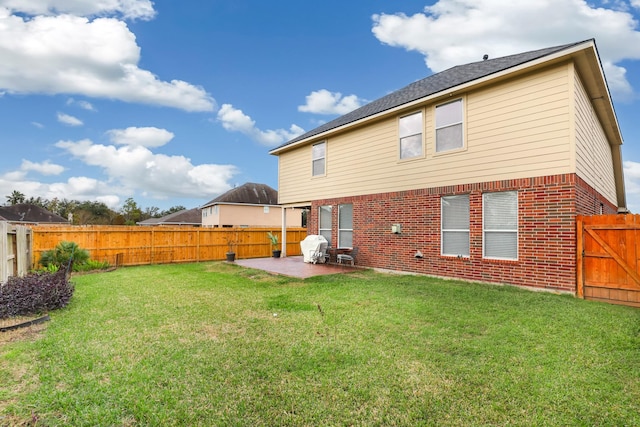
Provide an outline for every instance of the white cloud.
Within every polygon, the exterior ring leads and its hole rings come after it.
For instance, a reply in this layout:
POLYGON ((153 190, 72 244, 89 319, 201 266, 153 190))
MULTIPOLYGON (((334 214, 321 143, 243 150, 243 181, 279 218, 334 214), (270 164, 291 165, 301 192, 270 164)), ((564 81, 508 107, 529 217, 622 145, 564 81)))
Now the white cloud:
POLYGON ((96 110, 93 105, 89 102, 84 100, 79 100, 79 101, 72 98, 69 98, 66 103, 68 105, 76 105, 85 110, 92 111, 96 111, 96 110))
POLYGON ((38 122, 34 121, 32 121, 31 124, 36 127, 41 129, 44 128, 44 125, 38 122))
POLYGON ((358 108, 364 103, 364 100, 359 99, 356 95, 342 96, 342 94, 338 92, 331 92, 325 89, 311 92, 311 94, 306 96, 306 104, 298 107, 298 111, 319 114, 327 114, 331 115, 336 114, 345 114, 358 108))
POLYGON ((152 0, 93 0, 89 1, 83 0, 0 0, 0 7, 4 7, 12 11, 24 13, 32 15, 44 15, 67 14, 82 16, 118 15, 128 19, 141 19, 145 20, 152 19, 155 15, 152 0))
POLYGON ((73 116, 58 112, 57 115, 57 120, 61 123, 71 126, 82 126, 83 122, 79 119, 73 116))
POLYGON ((456 65, 480 60, 484 54, 495 57, 551 46, 595 38, 611 90, 619 95, 628 96, 631 88, 625 77, 623 68, 614 65, 623 60, 640 60, 640 32, 636 31, 637 23, 631 14, 626 11, 592 7, 585 0, 514 0, 507 2, 500 0, 440 0, 433 5, 425 7, 424 12, 408 16, 402 13, 374 15, 372 32, 382 43, 418 52, 425 56, 425 62, 431 70, 438 72, 456 65))
POLYGON ((217 117, 227 131, 234 131, 242 133, 248 136, 254 140, 266 146, 275 146, 294 138, 304 133, 304 130, 295 124, 291 125, 289 130, 280 129, 263 131, 256 127, 254 121, 248 116, 243 113, 242 110, 236 109, 230 104, 223 104, 218 112, 217 117))
POLYGON ((237 168, 232 165, 220 165, 212 164, 194 165, 189 158, 182 156, 171 156, 160 154, 155 154, 145 147, 140 145, 129 145, 118 147, 111 145, 94 144, 91 140, 74 141, 59 141, 55 145, 77 158, 87 165, 101 168, 108 177, 107 182, 128 189, 122 194, 130 194, 137 190, 143 191, 156 198, 179 197, 192 197, 201 198, 208 195, 219 194, 230 188, 229 180, 237 173, 237 168))
POLYGON ((633 213, 637 214, 640 213, 640 163, 632 161, 624 161, 623 164, 624 168, 625 186, 627 204, 627 208, 633 213))
POLYGON ((154 127, 130 127, 125 129, 115 129, 107 132, 112 142, 118 145, 137 145, 147 147, 159 147, 165 145, 174 138, 174 134, 172 132, 154 127))
MULTIPOLYGON (((7 9, 0 7, 0 89, 10 93, 78 94, 89 97, 114 99, 129 102, 172 107, 188 111, 214 111, 216 102, 203 88, 179 80, 163 81, 149 71, 138 68, 140 50, 134 35, 123 21, 111 18, 90 19, 71 15, 49 16, 39 16, 29 19, 10 14, 7 9)), ((122 4, 135 3, 123 0, 122 4)))
POLYGON ((47 160, 41 163, 35 163, 28 160, 23 160, 21 166, 21 171, 34 171, 39 173, 43 175, 58 175, 62 173, 65 169, 63 166, 51 163, 47 160))

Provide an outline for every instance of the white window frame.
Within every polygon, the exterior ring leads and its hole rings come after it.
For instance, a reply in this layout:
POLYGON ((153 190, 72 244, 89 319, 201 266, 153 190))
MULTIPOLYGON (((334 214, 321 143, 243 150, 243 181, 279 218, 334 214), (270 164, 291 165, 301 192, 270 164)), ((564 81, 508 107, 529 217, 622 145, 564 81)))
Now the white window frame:
POLYGON ((332 205, 324 205, 318 207, 318 234, 324 236, 328 242, 331 247, 332 223, 332 205), (322 220, 323 218, 323 210, 328 213, 329 224, 324 224, 322 220), (328 225, 328 229, 326 226, 328 225))
POLYGON ((405 160, 424 157, 424 140, 423 135, 424 131, 424 115, 422 110, 399 117, 398 122, 398 127, 399 143, 398 147, 400 160, 405 160), (415 138, 419 136, 419 152, 412 155, 405 155, 403 149, 403 143, 415 138), (406 129, 409 120, 416 120, 417 115, 419 115, 420 122, 419 129, 406 129))
POLYGON ((311 164, 312 172, 312 177, 326 176, 326 150, 327 148, 326 141, 323 141, 312 145, 312 166, 311 164), (322 171, 316 173, 316 165, 321 163, 322 167, 322 171), (322 151, 320 154, 316 148, 322 147, 322 151))
POLYGON ((468 258, 470 257, 470 203, 469 194, 463 194, 459 195, 441 196, 441 256, 448 256, 468 258), (446 223, 449 216, 446 211, 447 207, 446 206, 448 201, 452 202, 456 200, 466 200, 466 212, 462 215, 466 214, 466 224, 454 224, 458 227, 448 227, 446 223), (466 251, 448 252, 445 248, 449 246, 446 242, 448 236, 461 235, 466 235, 466 251), (466 225, 466 227, 461 228, 460 225, 466 225))
POLYGON ((353 248, 353 204, 340 204, 338 207, 338 247, 343 248, 353 248), (351 213, 348 224, 344 224, 343 217, 343 212, 348 205, 351 213), (350 244, 345 244, 346 235, 350 235, 350 244))
POLYGON ((518 191, 505 191, 501 192, 483 193, 483 258, 505 260, 518 260, 519 252, 519 236, 518 227, 519 223, 518 212, 518 191), (500 234, 506 236, 512 235, 511 239, 515 239, 513 251, 511 256, 506 255, 507 251, 504 249, 499 249, 489 248, 489 241, 494 240, 493 236, 500 234), (514 212, 506 212, 500 209, 499 202, 506 206, 513 203, 514 212), (503 200, 493 200, 497 197, 508 197, 512 199, 507 201, 506 205, 503 200), (496 216, 495 222, 489 217, 496 216))
POLYGON ((461 150, 465 148, 465 105, 463 97, 444 103, 435 106, 434 112, 435 134, 435 153, 438 154, 451 152, 461 150), (445 149, 439 148, 438 141, 438 130, 450 129, 460 126, 460 146, 445 149), (460 104, 460 120, 456 121, 446 121, 444 124, 439 122, 443 119, 438 120, 438 109, 448 106, 454 105, 455 104, 460 104))

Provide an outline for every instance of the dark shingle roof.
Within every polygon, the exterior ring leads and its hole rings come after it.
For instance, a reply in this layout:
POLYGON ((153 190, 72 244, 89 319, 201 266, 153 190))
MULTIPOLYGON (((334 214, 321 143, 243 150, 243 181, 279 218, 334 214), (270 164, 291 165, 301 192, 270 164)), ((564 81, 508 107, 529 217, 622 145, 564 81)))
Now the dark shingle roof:
POLYGON ((48 223, 68 223, 68 220, 39 206, 30 204, 16 204, 9 206, 0 206, 0 220, 3 218, 10 222, 48 223))
POLYGON ((277 191, 265 184, 251 183, 247 183, 232 189, 203 205, 202 208, 212 205, 223 203, 249 204, 260 205, 278 205, 278 200, 277 191))
POLYGON ((187 209, 176 212, 173 213, 160 218, 151 218, 137 223, 140 225, 200 225, 202 222, 202 215, 199 208, 195 208, 191 209, 187 209))
POLYGON ((275 148, 276 150, 291 144, 385 111, 411 102, 502 71, 583 43, 577 42, 523 53, 456 66, 412 83, 401 89, 387 95, 322 125, 275 148))

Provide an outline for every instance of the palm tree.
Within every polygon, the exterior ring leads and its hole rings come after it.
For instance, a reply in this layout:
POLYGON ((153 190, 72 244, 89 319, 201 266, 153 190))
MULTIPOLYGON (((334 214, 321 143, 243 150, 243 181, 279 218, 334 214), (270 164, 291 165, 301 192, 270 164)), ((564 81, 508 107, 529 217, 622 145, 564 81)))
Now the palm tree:
POLYGON ((20 204, 25 202, 25 195, 22 193, 16 190, 15 190, 8 196, 6 196, 8 206, 9 205, 13 205, 20 204))

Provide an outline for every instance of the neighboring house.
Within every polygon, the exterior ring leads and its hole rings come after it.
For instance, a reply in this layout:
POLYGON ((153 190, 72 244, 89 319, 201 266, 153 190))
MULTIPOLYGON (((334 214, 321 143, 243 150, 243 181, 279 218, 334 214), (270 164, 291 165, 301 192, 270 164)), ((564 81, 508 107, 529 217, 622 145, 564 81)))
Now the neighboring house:
POLYGON ((192 209, 186 209, 176 212, 170 214, 160 218, 151 218, 137 223, 138 225, 145 226, 183 226, 200 227, 202 222, 200 208, 194 208, 192 209))
POLYGON ((302 227, 302 209, 286 208, 285 224, 283 226, 283 207, 278 205, 278 192, 266 184, 248 183, 241 186, 234 188, 201 206, 202 218, 202 227, 302 227))
POLYGON ((39 206, 31 204, 14 204, 16 205, 4 206, 0 206, 0 221, 5 221, 17 224, 53 224, 68 225, 70 221, 39 206))
POLYGON ((574 292, 576 284, 576 216, 626 212, 621 153, 622 138, 594 40, 575 43, 457 66, 416 82, 323 125, 270 151, 279 158, 279 204, 311 207, 308 233, 325 235, 334 247, 359 247, 357 265, 496 283, 505 283, 574 292))

